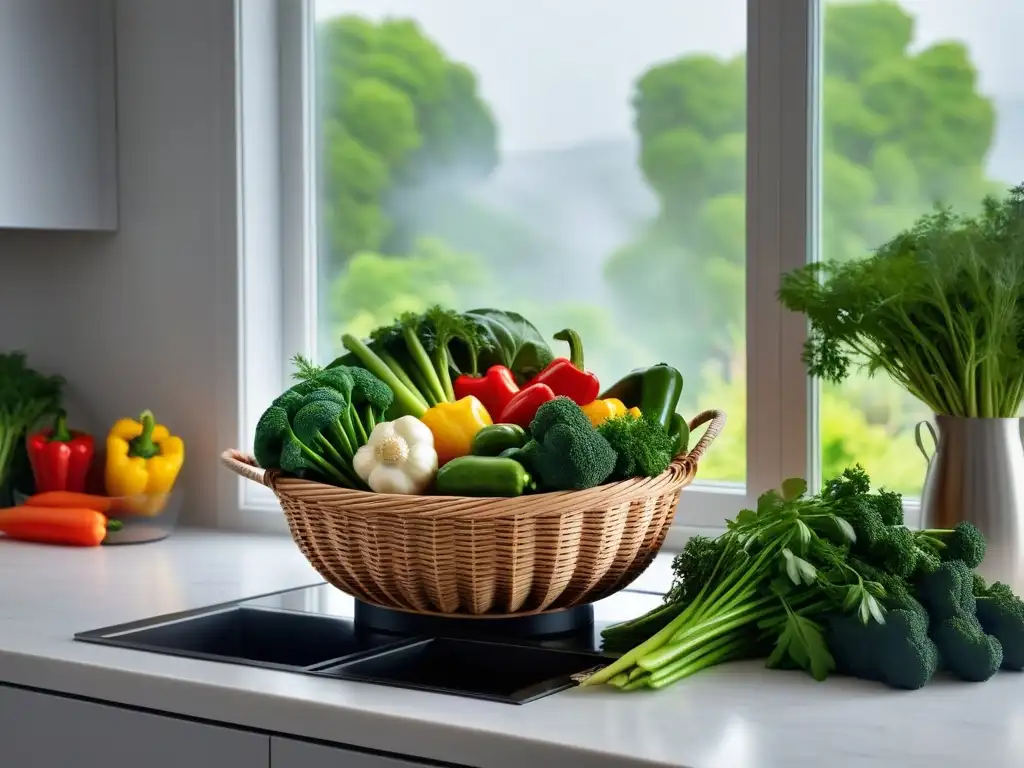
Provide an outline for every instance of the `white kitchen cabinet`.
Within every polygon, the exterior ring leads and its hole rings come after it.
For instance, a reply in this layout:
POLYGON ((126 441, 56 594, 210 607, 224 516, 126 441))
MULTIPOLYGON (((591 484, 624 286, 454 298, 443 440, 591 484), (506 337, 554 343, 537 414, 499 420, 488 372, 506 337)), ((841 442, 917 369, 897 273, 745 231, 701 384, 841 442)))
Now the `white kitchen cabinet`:
POLYGON ((0 765, 4 768, 196 768, 269 768, 269 739, 267 735, 221 727, 0 685, 0 765))
POLYGON ((278 737, 271 737, 270 764, 272 768, 422 768, 430 764, 404 758, 398 758, 355 751, 342 748, 278 737))
POLYGON ((114 0, 0 0, 0 228, 79 230, 113 230, 117 228, 115 49, 114 0))

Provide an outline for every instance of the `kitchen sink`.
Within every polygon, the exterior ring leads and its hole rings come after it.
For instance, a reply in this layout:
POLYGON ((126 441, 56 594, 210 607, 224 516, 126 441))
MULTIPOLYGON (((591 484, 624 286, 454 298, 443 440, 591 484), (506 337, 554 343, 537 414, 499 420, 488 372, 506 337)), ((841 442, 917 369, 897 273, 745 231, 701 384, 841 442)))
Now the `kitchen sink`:
POLYGON ((408 688, 520 705, 570 687, 574 676, 607 664, 612 657, 600 651, 599 631, 609 620, 595 621, 595 614, 615 621, 641 614, 660 603, 658 595, 620 593, 569 618, 562 632, 521 636, 495 634, 501 620, 460 620, 424 624, 416 614, 378 615, 384 610, 360 604, 325 583, 76 634, 75 640, 152 653, 281 670, 313 677, 408 688), (475 622, 483 622, 479 636, 467 636, 475 622))
POLYGON ((404 638, 360 631, 352 621, 342 618, 260 608, 230 606, 205 613, 175 617, 139 628, 100 630, 75 636, 80 640, 165 654, 275 668, 302 669, 334 660, 357 657, 368 652, 400 643, 404 638))

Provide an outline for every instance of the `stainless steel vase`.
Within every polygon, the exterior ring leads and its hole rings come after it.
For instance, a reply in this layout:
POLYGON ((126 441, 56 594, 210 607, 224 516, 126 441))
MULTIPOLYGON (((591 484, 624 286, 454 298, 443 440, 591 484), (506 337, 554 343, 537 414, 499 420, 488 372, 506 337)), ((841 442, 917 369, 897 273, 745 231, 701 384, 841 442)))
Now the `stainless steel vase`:
POLYGON ((935 417, 938 435, 927 421, 917 425, 918 447, 929 457, 920 438, 920 427, 927 426, 935 438, 936 450, 930 458, 922 497, 921 528, 948 528, 963 520, 974 523, 986 537, 988 544, 986 557, 978 570, 989 581, 1003 581, 1018 590, 1024 589, 1024 444, 1021 439, 1020 422, 1018 418, 966 418, 941 415, 935 417))

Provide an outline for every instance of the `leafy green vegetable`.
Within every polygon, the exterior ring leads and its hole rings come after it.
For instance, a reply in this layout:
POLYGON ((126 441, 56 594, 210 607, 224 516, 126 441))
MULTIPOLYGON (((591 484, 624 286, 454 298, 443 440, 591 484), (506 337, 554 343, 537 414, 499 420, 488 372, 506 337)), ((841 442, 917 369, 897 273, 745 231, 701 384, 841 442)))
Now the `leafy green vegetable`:
POLYGON ((871 374, 881 370, 937 413, 965 417, 1015 417, 1024 398, 1024 185, 1013 188, 1003 200, 987 197, 977 217, 960 216, 945 208, 920 218, 912 228, 896 236, 868 258, 846 263, 829 262, 812 264, 784 275, 777 295, 788 309, 806 314, 812 328, 803 355, 811 374, 835 382, 843 381, 855 365, 864 365, 871 374))
POLYGON ((17 351, 0 355, 0 490, 6 487, 17 452, 22 449, 27 433, 46 416, 55 414, 60 409, 65 381, 61 376, 45 376, 28 367, 25 353, 17 351))
POLYGON ((529 320, 515 312, 489 308, 469 310, 462 315, 476 324, 479 336, 478 348, 474 351, 459 338, 451 347, 453 362, 462 373, 473 373, 486 370, 493 365, 503 365, 512 371, 520 385, 531 379, 554 359, 553 353, 542 335, 529 320))

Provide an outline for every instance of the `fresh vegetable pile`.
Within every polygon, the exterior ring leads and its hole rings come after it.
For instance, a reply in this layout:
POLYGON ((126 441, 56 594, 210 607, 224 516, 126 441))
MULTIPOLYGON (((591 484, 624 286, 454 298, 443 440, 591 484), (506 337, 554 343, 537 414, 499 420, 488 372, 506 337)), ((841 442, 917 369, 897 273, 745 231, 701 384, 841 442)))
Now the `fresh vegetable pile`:
POLYGON ((661 606, 642 617, 604 630, 606 649, 623 653, 616 661, 587 678, 582 685, 610 684, 623 690, 658 689, 717 664, 745 658, 766 658, 768 668, 805 669, 819 681, 836 672, 904 689, 920 689, 940 668, 965 681, 985 681, 1001 669, 1024 671, 1024 603, 1003 583, 988 585, 974 571, 984 557, 987 542, 969 522, 948 530, 912 531, 903 525, 902 498, 891 491, 870 492, 870 479, 859 466, 826 483, 820 494, 808 495, 804 480, 786 480, 780 492, 770 491, 760 496, 756 510, 742 510, 719 538, 693 537, 674 561, 675 581, 661 606))
POLYGON ((255 428, 254 456, 261 467, 346 488, 384 493, 508 497, 539 491, 584 490, 612 481, 660 475, 687 446, 689 434, 686 420, 676 412, 683 387, 683 375, 666 363, 631 372, 603 393, 596 375, 586 370, 582 339, 570 328, 553 336, 569 345, 569 357, 557 358, 534 326, 519 314, 492 308, 461 313, 435 306, 423 314, 409 314, 373 332, 367 341, 344 335, 345 355, 322 368, 296 356, 296 383, 274 400, 255 428))
POLYGON ((987 198, 977 217, 958 216, 946 210, 922 217, 911 229, 898 235, 869 258, 845 263, 814 263, 784 276, 778 296, 785 307, 807 315, 811 330, 803 356, 811 374, 837 383, 845 379, 855 363, 864 365, 870 373, 881 370, 938 414, 962 417, 1015 418, 1024 400, 1024 244, 1024 185, 1012 189, 1004 199, 987 198))
POLYGON ((163 511, 184 460, 184 442, 155 421, 152 412, 146 411, 137 419, 119 419, 107 435, 105 463, 100 468, 96 462, 95 440, 90 434, 68 428, 66 412, 62 408, 64 380, 59 376, 46 376, 30 368, 23 352, 0 353, 0 489, 8 496, 11 491, 32 492, 23 505, 0 508, 0 534, 9 539, 92 547, 104 542, 108 531, 119 530, 123 524, 114 516, 157 516, 163 511), (109 495, 91 494, 90 480, 93 469, 103 470, 95 488, 109 495))

